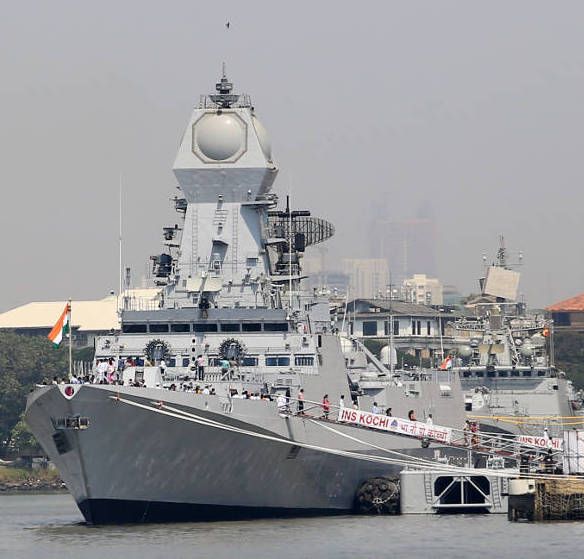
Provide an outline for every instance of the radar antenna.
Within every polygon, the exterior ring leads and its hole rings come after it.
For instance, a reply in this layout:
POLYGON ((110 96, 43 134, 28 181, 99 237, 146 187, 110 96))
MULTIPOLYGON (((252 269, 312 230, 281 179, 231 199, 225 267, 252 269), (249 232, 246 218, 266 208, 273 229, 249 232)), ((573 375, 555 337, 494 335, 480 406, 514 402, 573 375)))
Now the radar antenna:
POLYGON ((499 239, 499 248, 497 254, 497 265, 503 268, 507 268, 507 252, 506 250, 504 236, 500 234, 499 239))
POLYGON ((209 95, 212 102, 223 108, 229 108, 238 101, 240 95, 232 94, 233 84, 228 80, 226 72, 226 65, 224 61, 222 64, 222 76, 219 82, 217 82, 215 88, 218 93, 209 95))

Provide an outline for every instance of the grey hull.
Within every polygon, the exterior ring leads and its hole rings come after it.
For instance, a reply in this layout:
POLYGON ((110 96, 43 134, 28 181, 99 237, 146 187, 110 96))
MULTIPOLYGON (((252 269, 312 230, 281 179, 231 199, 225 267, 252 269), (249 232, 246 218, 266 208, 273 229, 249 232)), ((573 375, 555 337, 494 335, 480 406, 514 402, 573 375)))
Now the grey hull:
POLYGON ((234 400, 232 413, 221 413, 222 402, 216 397, 147 389, 83 385, 72 399, 66 399, 57 387, 40 388, 28 398, 26 420, 48 455, 56 465, 87 521, 93 523, 167 521, 255 516, 298 515, 348 512, 353 509, 355 493, 362 482, 374 476, 396 476, 402 468, 398 465, 379 463, 296 446, 290 441, 346 451, 371 452, 370 443, 411 454, 431 456, 433 449, 422 449, 418 440, 338 425, 334 427, 362 442, 340 437, 307 418, 279 416, 274 405, 263 401, 234 400), (284 439, 280 442, 202 425, 116 401, 117 393, 123 398, 149 406, 162 397, 165 403, 217 422, 284 439), (66 447, 56 450, 54 422, 58 417, 80 415, 89 418, 89 429, 60 431, 66 447))

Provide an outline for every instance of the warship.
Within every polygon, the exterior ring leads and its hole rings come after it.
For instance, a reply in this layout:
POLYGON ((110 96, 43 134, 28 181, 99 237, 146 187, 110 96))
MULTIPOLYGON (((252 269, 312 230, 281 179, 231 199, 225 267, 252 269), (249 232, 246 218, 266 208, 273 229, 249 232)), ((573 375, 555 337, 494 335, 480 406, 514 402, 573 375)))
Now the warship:
POLYGON ((479 281, 481 294, 466 305, 470 313, 451 323, 456 348, 448 364, 460 377, 465 397, 465 408, 469 418, 479 421, 483 430, 541 437, 545 433, 559 435, 561 431, 582 425, 581 398, 564 372, 557 368, 554 361, 554 323, 544 312, 529 311, 524 301, 518 300, 519 271, 511 267, 502 235, 496 259, 479 281))
POLYGON ((384 405, 392 408, 393 416, 350 380, 341 336, 331 323, 328 300, 314 291, 303 291, 302 256, 307 247, 326 241, 334 234, 333 224, 306 211, 279 206, 273 187, 278 170, 273 158, 269 137, 247 95, 236 94, 224 71, 213 94, 202 96, 187 125, 172 169, 182 195, 173 200, 180 222, 163 229, 165 251, 151 258, 158 292, 153 301, 120 296, 120 331, 95 339, 96 365, 94 381, 37 387, 28 398, 25 417, 30 428, 58 470, 87 522, 95 524, 344 513, 354 510, 356 495, 365 482, 398 474, 406 462, 426 461, 446 446, 452 429, 464 425, 464 403, 460 383, 453 374, 417 379, 415 386, 397 384, 385 393, 384 405), (437 426, 416 419, 432 417, 437 426))
POLYGON ((361 341, 353 339, 353 345, 346 344, 345 349, 351 363, 351 375, 364 392, 374 392, 379 400, 383 400, 384 391, 396 384, 407 383, 424 376, 442 377, 448 371, 460 381, 468 421, 478 424, 482 432, 538 437, 545 445, 544 436, 558 436, 563 430, 581 426, 584 420, 582 413, 582 394, 577 392, 565 373, 556 367, 554 356, 554 324, 544 311, 530 310, 525 301, 518 297, 518 288, 521 275, 517 268, 523 258, 520 252, 518 262, 511 264, 504 238, 500 236, 497 254, 493 263, 485 266, 483 277, 479 279, 480 293, 469 299, 456 318, 446 322, 446 334, 439 344, 444 347, 439 368, 409 370, 399 369, 390 370, 388 356, 392 351, 391 342, 382 348, 379 359, 364 362, 362 356, 351 354, 354 344, 363 345, 361 341), (375 363, 378 369, 371 370, 375 363))

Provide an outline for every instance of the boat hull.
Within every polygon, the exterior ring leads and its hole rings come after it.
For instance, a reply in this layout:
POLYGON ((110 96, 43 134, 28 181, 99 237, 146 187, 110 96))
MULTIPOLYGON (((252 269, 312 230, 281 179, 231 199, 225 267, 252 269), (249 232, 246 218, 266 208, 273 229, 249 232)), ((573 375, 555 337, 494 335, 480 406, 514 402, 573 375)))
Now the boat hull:
POLYGON ((430 457, 434 449, 423 449, 418 440, 342 425, 319 422, 307 417, 282 417, 272 402, 235 400, 229 413, 224 413, 225 402, 217 397, 158 390, 82 385, 73 398, 65 398, 60 386, 41 388, 29 397, 26 419, 36 437, 57 467, 87 522, 96 524, 134 522, 163 522, 277 516, 299 516, 346 513, 353 510, 356 491, 363 482, 375 476, 398 476, 401 465, 355 458, 350 453, 381 454, 371 448, 376 445, 413 455, 430 457), (58 431, 55 427, 58 417, 85 416, 89 422, 88 429, 58 431))

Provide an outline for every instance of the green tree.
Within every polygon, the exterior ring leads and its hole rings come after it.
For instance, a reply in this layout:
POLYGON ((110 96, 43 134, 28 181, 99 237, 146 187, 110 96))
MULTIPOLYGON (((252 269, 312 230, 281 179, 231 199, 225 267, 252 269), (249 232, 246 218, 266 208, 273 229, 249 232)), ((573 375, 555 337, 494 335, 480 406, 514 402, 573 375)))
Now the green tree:
POLYGON ((566 372, 567 376, 573 381, 575 387, 579 389, 584 389, 584 333, 567 331, 559 331, 554 334, 555 358, 557 367, 566 372))
POLYGON ((11 431, 10 442, 10 450, 19 455, 29 452, 33 452, 35 454, 40 450, 40 446, 33 435, 30 431, 26 423, 22 414, 19 420, 11 431))
MULTIPOLYGON (((30 336, 18 334, 10 331, 0 331, 0 455, 12 448, 11 441, 14 434, 20 436, 22 432, 18 430, 13 432, 20 420, 25 407, 27 394, 34 388, 35 384, 40 384, 44 380, 49 381, 54 377, 66 377, 68 373, 68 349, 65 344, 58 348, 54 348, 51 342, 44 336, 30 336)), ((90 360, 87 350, 74 351, 74 359, 90 360)))

